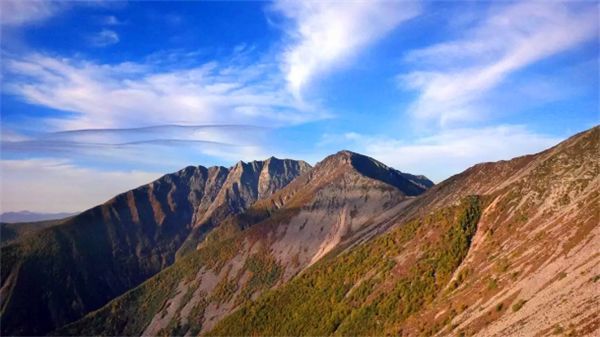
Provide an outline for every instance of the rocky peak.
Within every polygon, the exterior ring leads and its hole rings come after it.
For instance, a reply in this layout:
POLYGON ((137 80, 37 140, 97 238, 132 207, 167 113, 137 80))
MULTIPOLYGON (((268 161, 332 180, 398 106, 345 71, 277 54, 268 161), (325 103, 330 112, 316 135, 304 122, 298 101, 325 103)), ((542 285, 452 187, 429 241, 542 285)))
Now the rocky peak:
POLYGON ((269 196, 284 186, 296 177, 308 172, 311 168, 309 164, 303 161, 298 161, 286 159, 280 159, 273 157, 266 159, 259 175, 258 188, 258 198, 261 199, 269 196))
POLYGON ((326 158, 321 162, 317 166, 319 170, 332 171, 346 169, 350 169, 366 177, 384 182, 397 188, 405 194, 409 196, 415 196, 420 194, 435 184, 423 176, 417 176, 403 173, 388 166, 370 157, 347 150, 343 150, 326 158))

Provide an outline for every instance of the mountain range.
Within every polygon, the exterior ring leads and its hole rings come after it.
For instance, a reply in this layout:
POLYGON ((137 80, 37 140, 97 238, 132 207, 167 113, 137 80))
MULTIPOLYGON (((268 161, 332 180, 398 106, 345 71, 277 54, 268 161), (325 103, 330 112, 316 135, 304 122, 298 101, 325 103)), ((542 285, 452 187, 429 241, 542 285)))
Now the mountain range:
POLYGON ((5 223, 11 223, 34 222, 45 221, 61 219, 77 214, 75 213, 64 212, 58 213, 44 213, 25 211, 20 211, 16 212, 6 212, 0 214, 0 222, 5 223))
POLYGON ((91 209, 18 238, 2 246, 0 303, 2 335, 209 336, 275 336, 308 335, 370 336, 374 335, 427 336, 594 335, 600 331, 600 269, 600 156, 600 127, 594 127, 542 152, 505 161, 478 164, 436 185, 423 176, 403 173, 366 156, 345 150, 327 157, 312 167, 303 161, 273 159, 238 163, 231 168, 192 166, 125 193, 91 209))

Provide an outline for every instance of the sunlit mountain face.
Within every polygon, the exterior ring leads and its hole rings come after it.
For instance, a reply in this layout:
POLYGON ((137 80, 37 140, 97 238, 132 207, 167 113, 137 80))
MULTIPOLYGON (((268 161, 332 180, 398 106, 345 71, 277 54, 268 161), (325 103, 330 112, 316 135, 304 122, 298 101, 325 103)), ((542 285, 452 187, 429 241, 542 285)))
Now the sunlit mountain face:
POLYGON ((599 4, 592 2, 555 1, 485 2, 358 1, 169 2, 3 0, 0 4, 0 329, 2 335, 205 336, 380 336, 597 336, 600 324, 597 312, 599 195, 599 4))

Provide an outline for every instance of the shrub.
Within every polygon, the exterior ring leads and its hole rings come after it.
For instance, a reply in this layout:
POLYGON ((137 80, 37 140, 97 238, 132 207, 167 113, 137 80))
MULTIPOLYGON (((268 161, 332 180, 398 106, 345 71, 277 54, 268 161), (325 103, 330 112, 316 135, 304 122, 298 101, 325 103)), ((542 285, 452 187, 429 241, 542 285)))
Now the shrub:
POLYGON ((514 304, 513 304, 512 308, 513 312, 516 312, 521 309, 526 302, 526 300, 520 299, 514 304))

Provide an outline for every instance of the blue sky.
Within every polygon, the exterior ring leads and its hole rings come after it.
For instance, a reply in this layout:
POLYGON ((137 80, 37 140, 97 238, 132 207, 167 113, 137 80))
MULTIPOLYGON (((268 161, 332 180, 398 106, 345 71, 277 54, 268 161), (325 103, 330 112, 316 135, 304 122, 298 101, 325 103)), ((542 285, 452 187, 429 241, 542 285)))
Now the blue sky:
POLYGON ((410 2, 378 1, 172 2, 66 2, 5 0, 1 2, 1 85, 2 211, 28 210, 50 212, 83 210, 128 189, 188 165, 229 166, 239 160, 260 160, 272 155, 315 162, 343 148, 364 153, 402 171, 425 175, 438 182, 479 162, 500 160, 543 150, 573 134, 599 124, 599 8, 596 2, 410 2))

